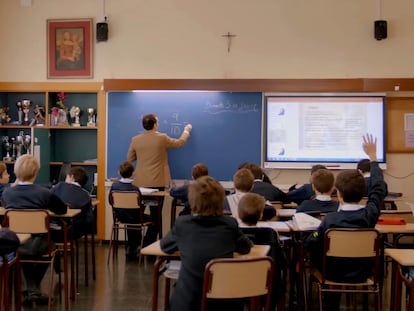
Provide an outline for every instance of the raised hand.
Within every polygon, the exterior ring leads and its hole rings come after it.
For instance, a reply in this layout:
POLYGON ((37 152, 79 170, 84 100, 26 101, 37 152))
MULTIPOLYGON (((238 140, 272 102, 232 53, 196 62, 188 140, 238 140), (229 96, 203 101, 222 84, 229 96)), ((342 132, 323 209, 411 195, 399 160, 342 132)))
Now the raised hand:
POLYGON ((376 154, 376 150, 377 138, 372 136, 372 134, 365 134, 367 135, 363 136, 363 144, 362 146, 365 153, 367 154, 371 161, 376 161, 377 159, 376 154))

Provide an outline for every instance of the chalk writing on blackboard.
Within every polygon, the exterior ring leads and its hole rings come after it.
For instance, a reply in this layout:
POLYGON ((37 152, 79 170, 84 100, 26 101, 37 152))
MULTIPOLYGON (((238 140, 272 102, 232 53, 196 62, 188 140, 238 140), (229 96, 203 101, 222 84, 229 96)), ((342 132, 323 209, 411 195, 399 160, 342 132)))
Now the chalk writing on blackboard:
POLYGON ((171 115, 171 121, 170 121, 166 119, 162 119, 159 124, 162 124, 165 131, 169 132, 168 134, 174 137, 179 136, 181 136, 180 135, 184 129, 185 125, 187 125, 189 122, 181 120, 180 115, 178 112, 173 112, 171 115))
POLYGON ((213 114, 217 114, 229 112, 234 113, 241 113, 258 112, 259 110, 257 103, 249 103, 241 101, 242 102, 232 102, 231 100, 227 100, 225 101, 221 101, 217 103, 215 103, 207 101, 205 105, 204 110, 206 113, 213 114))

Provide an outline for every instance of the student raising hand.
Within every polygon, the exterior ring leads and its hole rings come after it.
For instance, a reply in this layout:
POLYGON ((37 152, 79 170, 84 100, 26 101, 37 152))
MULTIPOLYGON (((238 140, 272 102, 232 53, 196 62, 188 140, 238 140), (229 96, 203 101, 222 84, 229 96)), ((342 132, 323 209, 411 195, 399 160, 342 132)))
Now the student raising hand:
POLYGON ((376 153, 376 148, 377 138, 372 136, 372 134, 365 134, 367 135, 363 136, 363 149, 370 159, 371 162, 377 160, 376 153))

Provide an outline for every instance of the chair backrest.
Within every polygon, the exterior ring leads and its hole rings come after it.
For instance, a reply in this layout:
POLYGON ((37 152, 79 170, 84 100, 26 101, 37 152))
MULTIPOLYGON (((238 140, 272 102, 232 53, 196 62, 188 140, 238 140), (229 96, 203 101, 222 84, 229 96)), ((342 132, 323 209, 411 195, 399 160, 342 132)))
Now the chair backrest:
POLYGON ((215 259, 211 260, 205 267, 204 276, 201 310, 205 310, 206 298, 245 298, 266 295, 266 307, 270 302, 270 297, 272 284, 274 264, 273 260, 269 257, 258 257, 256 258, 237 258, 215 259))
POLYGON ((363 258, 368 259, 373 259, 373 276, 376 281, 378 276, 380 261, 380 250, 381 240, 379 232, 373 228, 330 228, 325 233, 323 259, 323 275, 325 274, 327 263, 327 258, 330 257, 350 259, 359 259, 363 258))
POLYGON ((48 234, 50 229, 50 218, 49 214, 47 210, 25 209, 10 209, 6 210, 5 217, 4 226, 17 233, 45 234, 48 234))
POLYGON ((4 219, 4 226, 17 233, 44 234, 47 238, 47 248, 46 253, 50 256, 52 251, 52 247, 50 231, 50 216, 47 210, 25 209, 10 209, 6 211, 4 219))
POLYGON ((345 228, 339 228, 335 229, 330 229, 325 232, 325 243, 329 243, 326 246, 326 252, 327 256, 338 257, 352 257, 356 258, 367 257, 375 257, 379 246, 379 234, 377 230, 373 229, 363 229, 359 228, 355 229, 345 228))
POLYGON ((126 209, 130 208, 135 209, 141 208, 141 198, 139 192, 135 191, 120 191, 114 190, 110 192, 109 197, 109 202, 113 208, 121 208, 126 209))

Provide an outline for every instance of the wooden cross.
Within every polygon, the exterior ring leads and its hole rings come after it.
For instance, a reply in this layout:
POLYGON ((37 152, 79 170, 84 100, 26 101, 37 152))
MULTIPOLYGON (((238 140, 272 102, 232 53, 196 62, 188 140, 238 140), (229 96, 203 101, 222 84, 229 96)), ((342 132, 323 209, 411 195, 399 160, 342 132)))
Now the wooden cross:
POLYGON ((222 35, 222 37, 226 37, 228 41, 227 43, 227 47, 228 53, 230 53, 231 43, 231 39, 237 36, 238 35, 232 34, 229 32, 226 34, 222 35))

